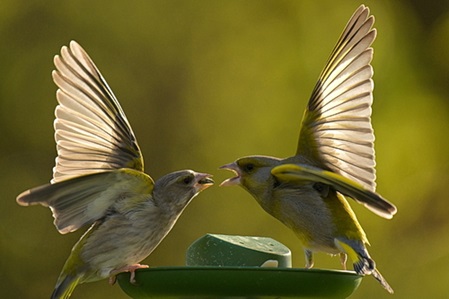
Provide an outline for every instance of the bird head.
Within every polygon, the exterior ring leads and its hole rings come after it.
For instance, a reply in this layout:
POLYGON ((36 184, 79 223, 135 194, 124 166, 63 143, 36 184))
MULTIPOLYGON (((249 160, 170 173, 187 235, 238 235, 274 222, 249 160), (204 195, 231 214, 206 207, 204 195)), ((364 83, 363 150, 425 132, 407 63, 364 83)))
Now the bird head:
POLYGON ((270 187, 277 182, 271 173, 272 168, 280 164, 281 159, 267 156, 248 156, 239 159, 232 163, 221 166, 220 169, 225 169, 232 172, 236 175, 224 181, 219 186, 227 186, 240 185, 256 198, 259 200, 267 191, 271 189, 270 187))
POLYGON ((156 181, 153 193, 155 202, 160 206, 166 206, 176 210, 178 212, 182 211, 190 202, 192 199, 202 191, 213 185, 212 175, 205 173, 200 173, 190 170, 182 170, 167 174, 156 181))

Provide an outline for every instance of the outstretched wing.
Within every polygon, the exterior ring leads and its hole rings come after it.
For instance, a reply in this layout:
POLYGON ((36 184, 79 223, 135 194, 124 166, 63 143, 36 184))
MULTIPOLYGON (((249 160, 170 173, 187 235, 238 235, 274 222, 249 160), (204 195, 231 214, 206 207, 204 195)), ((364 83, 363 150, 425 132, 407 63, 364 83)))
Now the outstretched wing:
POLYGON ((142 172, 130 169, 122 169, 118 170, 108 171, 81 176, 68 180, 41 186, 25 191, 17 197, 17 202, 21 205, 26 206, 38 204, 51 208, 55 219, 54 223, 59 232, 63 234, 74 231, 83 226, 88 225, 102 218, 109 212, 124 212, 131 209, 135 205, 143 201, 147 201, 151 195, 154 184, 153 180, 147 175, 142 172))
POLYGON ((370 64, 373 56, 371 45, 376 36, 376 30, 372 28, 375 18, 369 14, 369 9, 362 5, 356 11, 346 26, 316 84, 304 115, 301 127, 297 151, 297 155, 301 155, 318 164, 360 184, 370 191, 375 191, 375 157, 373 144, 374 136, 371 121, 371 111, 373 84, 373 69, 370 64))
POLYGON ((58 155, 54 169, 52 183, 83 175, 126 167, 143 171, 143 158, 134 134, 126 117, 119 103, 98 69, 88 55, 77 42, 71 41, 69 47, 62 47, 61 54, 55 56, 54 61, 56 68, 52 73, 54 81, 59 88, 57 92, 57 99, 59 103, 55 111, 56 118, 54 124, 58 155))
POLYGON ((272 174, 281 181, 288 181, 292 182, 297 181, 307 181, 320 182, 331 186, 336 190, 344 195, 348 196, 360 203, 379 216, 390 219, 396 214, 397 210, 395 206, 380 196, 380 195, 365 188, 361 185, 339 174, 303 164, 283 164, 272 169, 272 174))

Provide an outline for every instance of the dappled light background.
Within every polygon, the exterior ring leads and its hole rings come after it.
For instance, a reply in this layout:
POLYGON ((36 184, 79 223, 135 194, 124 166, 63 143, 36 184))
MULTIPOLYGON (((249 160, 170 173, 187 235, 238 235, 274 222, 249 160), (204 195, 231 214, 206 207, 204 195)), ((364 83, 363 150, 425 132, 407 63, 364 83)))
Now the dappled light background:
MULTIPOLYGON (((174 170, 189 168, 214 174, 217 183, 230 176, 228 172, 217 170, 219 166, 248 154, 261 154, 285 157, 295 153, 299 125, 306 103, 318 76, 347 20, 361 1, 106 1, 24 1, 2 0, 0 5, 0 185, 2 192, 0 204, 0 298, 48 298, 71 248, 83 232, 60 235, 53 226, 50 210, 42 207, 19 207, 14 198, 25 189, 50 182, 56 154, 52 127, 56 88, 51 79, 52 57, 72 39, 77 40, 92 57, 118 98, 136 134, 145 158, 145 169, 155 179, 174 170)), ((383 220, 355 203, 351 202, 372 244, 370 251, 381 271, 396 291, 395 298, 440 298, 449 292, 449 206, 446 188, 449 181, 449 1, 432 2, 415 0, 411 1, 365 1, 375 16, 378 37, 374 44, 375 92, 372 118, 376 136, 377 174, 378 192, 398 206, 399 212, 393 220, 383 220)), ((195 240, 208 232, 273 237, 292 249, 294 267, 304 267, 302 248, 293 233, 264 212, 242 188, 219 188, 218 184, 198 196, 186 210, 171 233, 145 262, 152 266, 177 266, 185 264, 185 249, 195 240)), ((128 298, 118 286, 110 287, 105 280, 76 287, 73 298, 128 298)), ((391 298, 372 277, 366 277, 352 298, 391 298)), ((317 253, 315 267, 340 269, 339 259, 317 253)))

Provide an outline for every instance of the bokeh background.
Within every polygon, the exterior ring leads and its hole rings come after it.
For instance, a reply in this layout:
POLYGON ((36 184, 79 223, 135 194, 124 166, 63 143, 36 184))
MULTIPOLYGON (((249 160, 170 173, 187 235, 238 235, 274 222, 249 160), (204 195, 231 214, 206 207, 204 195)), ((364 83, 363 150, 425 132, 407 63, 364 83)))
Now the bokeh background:
MULTIPOLYGON (((171 171, 187 168, 214 173, 217 183, 231 175, 216 168, 243 155, 261 154, 285 157, 295 152, 301 116, 316 79, 345 24, 361 1, 172 1, 30 1, 2 0, 0 4, 0 221, 0 298, 48 298, 71 248, 82 232, 61 236, 53 226, 50 210, 42 207, 19 207, 14 200, 17 194, 31 187, 47 183, 51 178, 56 153, 52 127, 56 88, 51 79, 52 57, 73 38, 82 44, 96 63, 119 99, 136 134, 145 157, 146 171, 156 178, 171 171)), ((447 192, 449 180, 449 1, 364 1, 376 17, 377 39, 374 44, 375 92, 372 119, 376 135, 378 191, 398 206, 399 212, 392 221, 381 219, 359 205, 351 202, 372 243, 371 252, 382 272, 396 291, 395 298, 444 298, 449 292, 449 206, 447 192)), ((153 266, 183 266, 185 250, 193 241, 208 232, 273 237, 292 249, 294 267, 304 267, 302 248, 292 232, 265 213, 244 189, 215 187, 199 195, 186 210, 169 236, 145 262, 153 266)), ((78 286, 73 298, 128 298, 118 286, 111 287, 104 281, 78 286)), ((370 277, 366 277, 352 298, 392 298, 370 277)), ((339 259, 317 253, 315 266, 321 268, 340 268, 339 259)))

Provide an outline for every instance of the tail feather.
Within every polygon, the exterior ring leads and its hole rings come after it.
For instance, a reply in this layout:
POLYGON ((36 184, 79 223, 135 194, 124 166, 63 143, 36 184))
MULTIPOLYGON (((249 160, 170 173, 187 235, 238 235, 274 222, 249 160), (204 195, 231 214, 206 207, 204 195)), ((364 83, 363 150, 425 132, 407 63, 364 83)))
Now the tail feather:
POLYGON ((363 243, 357 241, 351 240, 342 240, 336 239, 335 243, 342 251, 348 255, 353 262, 353 266, 356 273, 360 275, 371 275, 380 283, 383 288, 391 294, 395 292, 377 269, 376 264, 372 258, 369 255, 363 243))
POLYGON ((395 293, 394 292, 394 290, 392 288, 388 283, 377 269, 374 269, 373 273, 372 271, 372 276, 380 283, 383 288, 391 294, 395 293))
POLYGON ((372 275, 381 285, 385 290, 391 294, 395 293, 394 292, 392 288, 378 270, 377 270, 375 262, 371 258, 366 256, 358 255, 358 260, 355 261, 353 265, 355 270, 357 274, 364 275, 372 275))
POLYGON ((67 276, 59 278, 56 286, 52 294, 51 299, 66 299, 70 298, 71 295, 76 286, 78 285, 80 278, 79 276, 67 275, 67 276))

